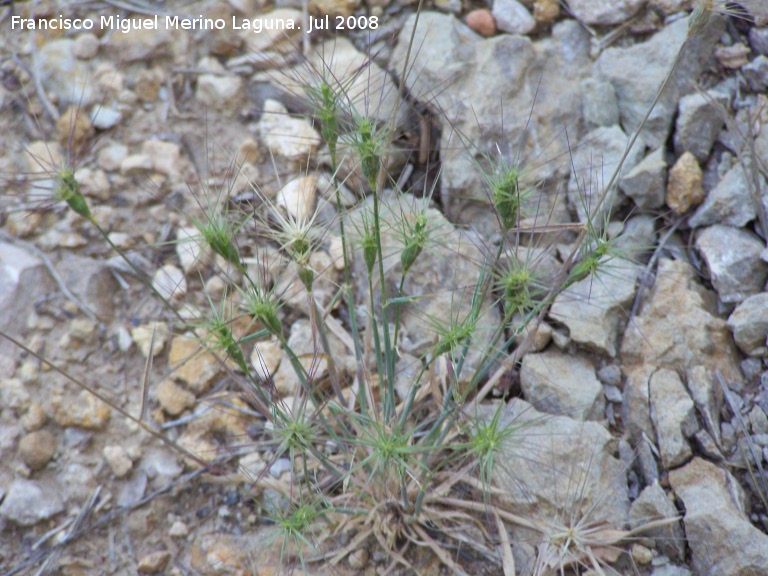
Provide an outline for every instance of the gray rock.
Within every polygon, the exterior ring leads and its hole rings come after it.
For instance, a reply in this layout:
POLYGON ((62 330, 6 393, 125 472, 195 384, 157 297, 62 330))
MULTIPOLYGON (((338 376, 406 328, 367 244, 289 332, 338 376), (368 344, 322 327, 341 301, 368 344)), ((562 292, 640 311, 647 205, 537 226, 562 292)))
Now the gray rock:
POLYGON ((752 27, 749 32, 749 41, 753 50, 759 54, 764 55, 768 55, 768 28, 752 27))
POLYGON ((527 9, 515 0, 494 0, 493 5, 492 14, 495 20, 497 29, 503 32, 514 34, 526 34, 532 31, 535 27, 536 23, 533 17, 527 9))
MULTIPOLYGON (((41 260, 34 255, 10 243, 0 242, 0 326, 10 334, 18 334, 25 327, 26 316, 19 311, 33 309, 33 304, 36 300, 53 291, 55 285, 50 277, 41 260)), ((6 351, 11 354, 12 346, 3 338, 0 342, 0 352, 6 351)))
POLYGON ((604 385, 608 386, 619 387, 621 383, 622 376, 620 367, 615 364, 610 364, 600 368, 597 372, 597 377, 604 385))
MULTIPOLYGON (((603 51, 595 64, 597 73, 612 84, 617 94, 622 126, 627 133, 633 132, 639 125, 655 97, 659 87, 687 36, 687 19, 680 19, 665 27, 649 40, 626 48, 609 48, 603 51)), ((686 94, 694 91, 694 84, 707 64, 723 28, 723 22, 713 22, 704 32, 687 43, 672 77, 648 121, 641 137, 645 143, 653 149, 662 147, 668 138, 679 99, 686 94)))
POLYGON ((768 264, 759 259, 764 245, 756 235, 746 230, 714 224, 698 233, 696 239, 696 246, 705 260, 710 271, 712 283, 718 293, 720 300, 725 303, 738 303, 761 291, 768 277, 768 264))
POLYGON ((669 477, 673 489, 685 508, 684 524, 688 545, 692 553, 692 566, 696 574, 716 574, 720 576, 734 576, 748 574, 765 574, 768 563, 768 537, 753 526, 745 515, 738 482, 726 471, 700 458, 694 458, 687 466, 670 472, 669 477))
POLYGON ((649 381, 650 403, 650 415, 655 428, 662 463, 665 469, 670 469, 681 465, 691 457, 692 451, 687 439, 695 434, 698 429, 694 408, 694 404, 676 371, 665 369, 660 369, 652 375, 649 381))
POLYGON ((695 366, 686 371, 687 387, 709 433, 719 442, 720 438, 720 412, 723 402, 723 392, 713 372, 702 366, 695 366))
POLYGON ((145 494, 148 484, 148 474, 143 470, 136 470, 126 481, 119 484, 116 496, 116 503, 120 506, 130 506, 137 503, 145 494))
POLYGON ((598 127, 618 125, 620 118, 617 98, 612 85, 608 82, 604 80, 593 78, 586 78, 581 84, 583 99, 583 114, 585 126, 588 131, 598 127))
MULTIPOLYGON (((494 172, 488 161, 520 165, 533 181, 568 174, 568 140, 562 126, 569 126, 568 136, 573 141, 580 137, 570 127, 578 126, 581 113, 580 82, 591 74, 588 34, 573 20, 554 25, 552 37, 533 43, 526 37, 507 34, 484 40, 451 16, 427 12, 421 15, 414 44, 421 47, 411 59, 405 83, 409 91, 443 111, 443 134, 450 135, 441 139, 441 157, 443 161, 441 196, 446 213, 452 221, 469 226, 484 234, 498 233, 497 217, 489 206, 489 198, 482 171, 494 172)), ((531 224, 535 215, 547 213, 551 222, 569 222, 569 216, 558 185, 547 185, 534 192, 524 215, 531 224)), ((389 63, 393 71, 402 69, 409 40, 402 34, 389 63)), ((412 16, 403 25, 406 30, 414 24, 412 16)))
POLYGON ((46 43, 37 51, 34 63, 45 91, 50 95, 55 95, 59 100, 59 105, 65 107, 70 105, 87 106, 93 103, 97 97, 91 63, 77 58, 74 52, 75 41, 70 39, 61 39, 46 43))
POLYGON ((707 430, 701 429, 694 436, 694 440, 698 448, 699 454, 716 463, 724 461, 724 457, 719 447, 711 435, 707 430))
POLYGON ((689 220, 690 226, 694 228, 716 224, 724 224, 737 227, 741 227, 756 218, 756 212, 742 166, 739 162, 729 170, 715 188, 710 191, 704 201, 689 220))
POLYGON ((691 571, 684 567, 672 564, 664 564, 664 565, 656 567, 651 574, 651 576, 692 576, 691 571))
POLYGON ((46 520, 64 511, 64 505, 57 491, 43 486, 36 482, 24 479, 17 479, 12 482, 0 507, 0 516, 22 526, 31 526, 41 521, 46 520))
POLYGON ((608 355, 614 357, 617 351, 619 326, 626 320, 626 308, 630 306, 635 294, 635 282, 641 267, 620 258, 614 258, 603 265, 596 277, 589 277, 573 285, 557 296, 550 312, 550 317, 566 325, 570 332, 570 338, 580 344, 608 355))
POLYGON ((752 90, 757 93, 764 93, 768 88, 768 56, 760 55, 749 63, 741 68, 743 74, 752 90))
POLYGON ((753 407, 749 414, 749 419, 751 427, 753 433, 765 435, 768 434, 768 417, 763 409, 759 406, 753 406, 753 407))
POLYGON ((568 355, 554 350, 541 353, 525 355, 520 373, 520 380, 523 392, 527 400, 536 406, 541 411, 558 415, 564 415, 583 420, 598 419, 603 417, 605 403, 602 386, 596 377, 594 367, 589 361, 578 356, 568 355))
MULTIPOLYGON (((633 530, 645 524, 662 519, 675 519, 678 515, 678 510, 657 481, 646 487, 632 504, 630 511, 630 525, 633 530)), ((654 538, 657 549, 670 558, 676 560, 684 560, 685 548, 684 534, 679 520, 666 525, 642 532, 643 537, 654 538)))
POLYGON ((568 7, 578 20, 591 25, 608 25, 619 24, 636 14, 643 4, 642 0, 623 0, 619 2, 613 2, 609 0, 569 0, 568 7))
POLYGON ((122 121, 122 112, 115 108, 108 106, 101 106, 96 108, 95 108, 91 114, 91 119, 94 127, 99 130, 107 130, 114 127, 122 121))
MULTIPOLYGON (((492 482, 506 493, 500 499, 522 514, 530 513, 541 519, 564 517, 577 521, 584 519, 590 523, 604 520, 616 526, 622 526, 628 519, 629 502, 627 495, 626 470, 623 464, 611 455, 615 450, 615 441, 610 433, 598 423, 577 421, 564 416, 551 417, 539 412, 526 402, 515 399, 503 407, 500 422, 501 427, 518 430, 505 439, 500 456, 494 459, 492 482)), ((479 417, 488 420, 495 414, 496 405, 479 406, 479 417)))
MULTIPOLYGON (((595 211, 598 200, 604 191, 604 186, 624 153, 628 140, 627 136, 619 126, 597 128, 585 135, 580 141, 572 156, 572 168, 575 172, 571 176, 568 186, 568 199, 580 222, 586 222, 591 218, 596 225, 601 226, 605 217, 619 203, 617 189, 613 186, 597 212, 595 211)), ((624 163, 622 172, 627 173, 642 159, 642 147, 636 145, 630 152, 624 163)))
POLYGON ((711 90, 704 94, 698 92, 682 97, 679 102, 674 139, 675 154, 679 156, 688 150, 701 162, 705 162, 708 157, 719 132, 724 125, 724 120, 714 103, 719 104, 727 108, 730 99, 728 94, 715 90, 711 90))
POLYGON ((641 438, 637 445, 637 458, 638 470, 646 485, 651 485, 657 482, 660 478, 658 464, 654 454, 655 446, 652 446, 649 438, 641 438))
POLYGON ((738 305, 728 319, 728 326, 733 333, 737 346, 747 355, 768 356, 768 348, 766 348, 766 339, 768 335, 768 293, 760 293, 747 298, 738 305))
POLYGON ((666 184, 667 164, 664 158, 664 148, 659 148, 648 155, 621 178, 619 184, 622 191, 633 200, 640 209, 654 209, 663 206, 666 193, 666 184))
POLYGON ((657 238, 656 225, 657 219, 653 216, 644 214, 640 214, 628 219, 624 225, 624 228, 615 240, 615 246, 617 251, 627 260, 638 263, 647 262, 655 247, 657 238))
POLYGON ((652 439, 654 432, 649 413, 649 392, 648 381, 655 368, 661 366, 684 371, 699 364, 711 370, 720 369, 726 379, 737 380, 742 378, 736 360, 738 355, 725 322, 714 314, 715 295, 698 284, 692 267, 683 261, 677 261, 662 258, 659 263, 656 279, 649 299, 639 315, 627 326, 621 348, 622 367, 626 377, 625 388, 625 421, 635 442, 645 434, 652 439))

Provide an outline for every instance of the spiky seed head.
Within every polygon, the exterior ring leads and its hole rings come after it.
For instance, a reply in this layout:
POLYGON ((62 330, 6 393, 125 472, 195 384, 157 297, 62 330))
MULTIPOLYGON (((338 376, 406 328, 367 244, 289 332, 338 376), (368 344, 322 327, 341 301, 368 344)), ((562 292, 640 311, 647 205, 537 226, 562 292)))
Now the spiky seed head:
POLYGON ((374 231, 366 231, 362 238, 363 254, 364 261, 369 275, 371 275, 377 259, 377 239, 374 231))
POLYGON ((302 282, 308 292, 312 292, 312 289, 314 277, 314 272, 310 266, 306 265, 302 265, 299 269, 298 274, 299 278, 302 282))
POLYGON ((282 325, 278 317, 278 309, 276 303, 266 295, 254 290, 246 295, 246 307, 249 313, 261 322, 270 333, 282 340, 282 325))
POLYGON ((89 220, 92 220, 90 209, 71 168, 63 168, 58 176, 58 187, 57 194, 60 199, 64 201, 79 215, 89 220))
POLYGON ((520 176, 518 171, 512 167, 508 167, 493 181, 492 194, 492 200, 495 208, 498 213, 505 232, 511 229, 517 224, 520 208, 520 176))
POLYGON ((532 306, 531 286, 533 279, 530 269, 526 266, 512 266, 501 279, 501 284, 504 291, 504 303, 508 314, 513 314, 517 312, 523 312, 532 306))
POLYGON ((215 337, 217 346, 225 352, 246 374, 249 372, 241 347, 226 324, 222 323, 216 329, 215 337))
POLYGON ((375 190, 380 166, 380 151, 373 132, 373 125, 369 119, 365 118, 360 121, 358 128, 359 132, 359 149, 362 171, 371 188, 375 190))
POLYGON ((206 223, 196 223, 196 226, 201 233, 205 241, 215 253, 221 256, 227 261, 233 264, 241 271, 245 270, 238 249, 233 242, 234 235, 232 230, 224 221, 219 218, 215 218, 206 223))
POLYGON ((335 157, 336 153, 336 147, 339 135, 337 116, 337 97, 327 82, 323 81, 320 88, 320 118, 322 125, 321 133, 324 140, 328 146, 332 156, 335 157))
POLYGON ((401 263, 404 275, 408 272, 422 251, 427 241, 427 217, 425 213, 421 213, 417 216, 415 224, 409 230, 406 239, 405 246, 401 254, 401 263))

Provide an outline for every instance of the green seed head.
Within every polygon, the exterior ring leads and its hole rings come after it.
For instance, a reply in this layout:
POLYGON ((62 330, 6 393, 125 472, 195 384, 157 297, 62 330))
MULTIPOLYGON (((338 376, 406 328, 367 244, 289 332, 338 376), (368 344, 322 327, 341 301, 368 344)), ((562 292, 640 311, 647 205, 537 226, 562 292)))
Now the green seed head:
POLYGON ((498 213, 505 232, 516 226, 519 214, 520 202, 519 175, 514 168, 509 168, 502 174, 498 178, 494 183, 492 191, 492 200, 495 208, 498 213))
POLYGON ((206 224, 198 224, 198 227, 205 241, 215 253, 221 256, 241 270, 245 270, 240 257, 239 251, 233 242, 233 232, 225 223, 212 221, 206 224))
POLYGON ((377 241, 375 233, 371 231, 366 231, 366 232, 362 239, 364 261, 369 275, 372 274, 373 269, 377 259, 377 241))
POLYGON ((360 156, 362 171, 371 188, 375 190, 380 166, 380 150, 373 133, 373 127, 369 119, 363 119, 358 127, 360 140, 359 140, 358 151, 360 156))
POLYGON ((229 328, 226 325, 222 324, 217 327, 216 333, 217 345, 226 352, 229 357, 233 359, 236 363, 246 374, 249 372, 242 349, 229 328))
POLYGON ((78 183, 71 169, 65 168, 59 175, 59 187, 57 193, 60 199, 65 201, 77 214, 89 220, 92 220, 92 215, 78 183))
POLYGON ((306 288, 308 292, 312 292, 312 289, 314 277, 314 272, 311 267, 307 266, 300 266, 298 274, 299 278, 302 282, 306 288))
POLYGON ((401 255, 401 264, 403 268, 403 274, 407 273, 415 262, 426 244, 428 238, 428 234, 426 229, 427 223, 427 217, 425 213, 420 213, 417 217, 414 225, 407 231, 405 246, 401 255))
POLYGON ((259 293, 254 292, 248 295, 246 305, 249 312, 251 314, 263 324, 265 328, 273 335, 282 338, 282 325, 278 317, 278 308, 274 301, 259 293))
POLYGON ((336 147, 339 135, 337 117, 337 98, 330 86, 324 81, 321 86, 320 91, 320 118, 322 125, 322 136, 333 156, 336 154, 336 147))
POLYGON ((533 302, 530 289, 532 281, 532 275, 530 271, 527 267, 512 267, 501 280, 504 291, 504 301, 506 309, 508 313, 523 312, 530 308, 533 302))

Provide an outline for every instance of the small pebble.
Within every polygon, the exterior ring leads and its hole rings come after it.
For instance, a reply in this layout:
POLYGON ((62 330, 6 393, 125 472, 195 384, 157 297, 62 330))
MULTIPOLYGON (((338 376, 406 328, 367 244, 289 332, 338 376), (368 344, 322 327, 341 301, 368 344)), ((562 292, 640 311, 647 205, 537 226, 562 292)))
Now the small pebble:
POLYGON ((137 567, 139 573, 154 574, 159 573, 163 571, 169 562, 171 555, 169 551, 159 551, 147 555, 141 558, 137 567))
POLYGON ((128 455, 126 450, 121 446, 114 445, 110 446, 106 446, 103 450, 103 454, 106 461, 113 473, 117 478, 121 478, 127 475, 133 467, 133 463, 128 455))
POLYGON ((19 443, 19 454, 23 462, 31 470, 37 470, 45 466, 53 457, 55 453, 57 445, 55 437, 48 430, 39 430, 30 433, 23 437, 19 443))
POLYGON ((468 13, 466 17, 466 22, 467 26, 477 33, 485 37, 493 36, 496 32, 496 25, 493 17, 491 13, 488 9, 477 9, 468 13))
POLYGON ((169 536, 176 538, 181 538, 186 537, 189 533, 189 527, 183 522, 177 519, 173 524, 169 530, 169 536))
POLYGON ((100 43, 98 38, 93 33, 84 33, 77 37, 74 42, 72 49, 72 52, 75 57, 82 60, 89 60, 95 57, 98 52, 100 43))
POLYGON ((279 458, 274 462, 270 468, 270 473, 273 477, 278 478, 285 472, 290 471, 292 467, 289 459, 283 458, 279 458))

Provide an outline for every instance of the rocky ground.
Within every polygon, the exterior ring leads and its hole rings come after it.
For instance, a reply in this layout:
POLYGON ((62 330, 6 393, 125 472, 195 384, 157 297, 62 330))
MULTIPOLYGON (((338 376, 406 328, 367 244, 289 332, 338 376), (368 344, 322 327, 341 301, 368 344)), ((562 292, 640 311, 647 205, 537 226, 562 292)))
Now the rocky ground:
MULTIPOLYGON (((182 313, 193 317, 227 295, 217 262, 194 242, 193 220, 227 196, 238 203, 254 201, 251 182, 288 209, 317 211, 329 223, 336 211, 326 198, 330 178, 319 132, 303 115, 308 108, 298 86, 320 70, 345 79, 351 106, 381 120, 396 116, 403 153, 393 154, 389 171, 418 197, 433 186, 447 239, 412 282, 426 294, 477 272, 464 268, 499 236, 477 167, 494 156, 518 163, 538 186, 522 226, 534 231, 519 249, 555 276, 574 239, 567 225, 584 221, 682 46, 680 62, 624 167, 606 219, 629 260, 616 259, 599 279, 587 278, 557 297, 529 352, 494 390, 492 405, 512 396, 503 418, 530 418, 531 441, 494 470, 494 482, 516 506, 525 501, 532 516, 576 511, 618 527, 635 527, 651 519, 681 517, 627 545, 629 555, 598 554, 620 573, 658 576, 768 574, 768 365, 768 251, 768 127, 768 32, 764 6, 755 1, 757 21, 716 18, 686 46, 688 0, 573 1, 568 11, 553 0, 495 0, 491 11, 454 0, 426 2, 407 67, 405 101, 397 94, 416 8, 412 2, 309 2, 313 14, 365 16, 368 29, 282 33, 233 29, 230 22, 262 17, 301 25, 301 3, 234 0, 160 4, 32 2, 1 7, 0 64, 0 327, 36 354, 0 341, 0 572, 83 574, 267 574, 290 571, 265 519, 275 492, 251 481, 265 469, 274 482, 289 482, 291 463, 252 446, 264 428, 215 356, 205 353, 87 222, 50 198, 56 167, 71 161, 97 221, 182 313), (12 15, 40 19, 176 14, 226 19, 225 30, 94 30, 90 33, 11 30, 12 15), (224 473, 206 472, 79 388, 35 353, 108 396, 131 415, 141 415, 146 358, 151 359, 146 419, 165 435, 206 459, 225 455, 224 473)), ((298 385, 277 347, 266 342, 253 355, 254 366, 270 373, 281 395, 290 396, 298 385)), ((316 292, 323 306, 330 304, 341 279, 333 231, 312 266, 324 271, 316 292)), ((287 294, 283 320, 296 350, 308 347, 306 302, 302 294, 287 294)), ((360 552, 333 566, 312 564, 312 573, 377 573, 385 563, 381 553, 360 552)), ((415 318, 405 317, 409 343, 402 351, 415 362, 434 335, 415 318)), ((519 574, 531 574, 537 545, 516 531, 513 548, 519 574)), ((257 269, 271 248, 256 243, 241 248, 257 269)), ((413 560, 424 574, 446 572, 429 554, 413 560)), ((343 341, 335 342, 340 364, 354 373, 354 358, 343 341)), ((358 202, 353 171, 344 201, 352 209, 358 202)), ((499 573, 492 563, 478 561, 474 572, 499 573)), ((501 321, 498 309, 487 313, 489 329, 501 321)))

